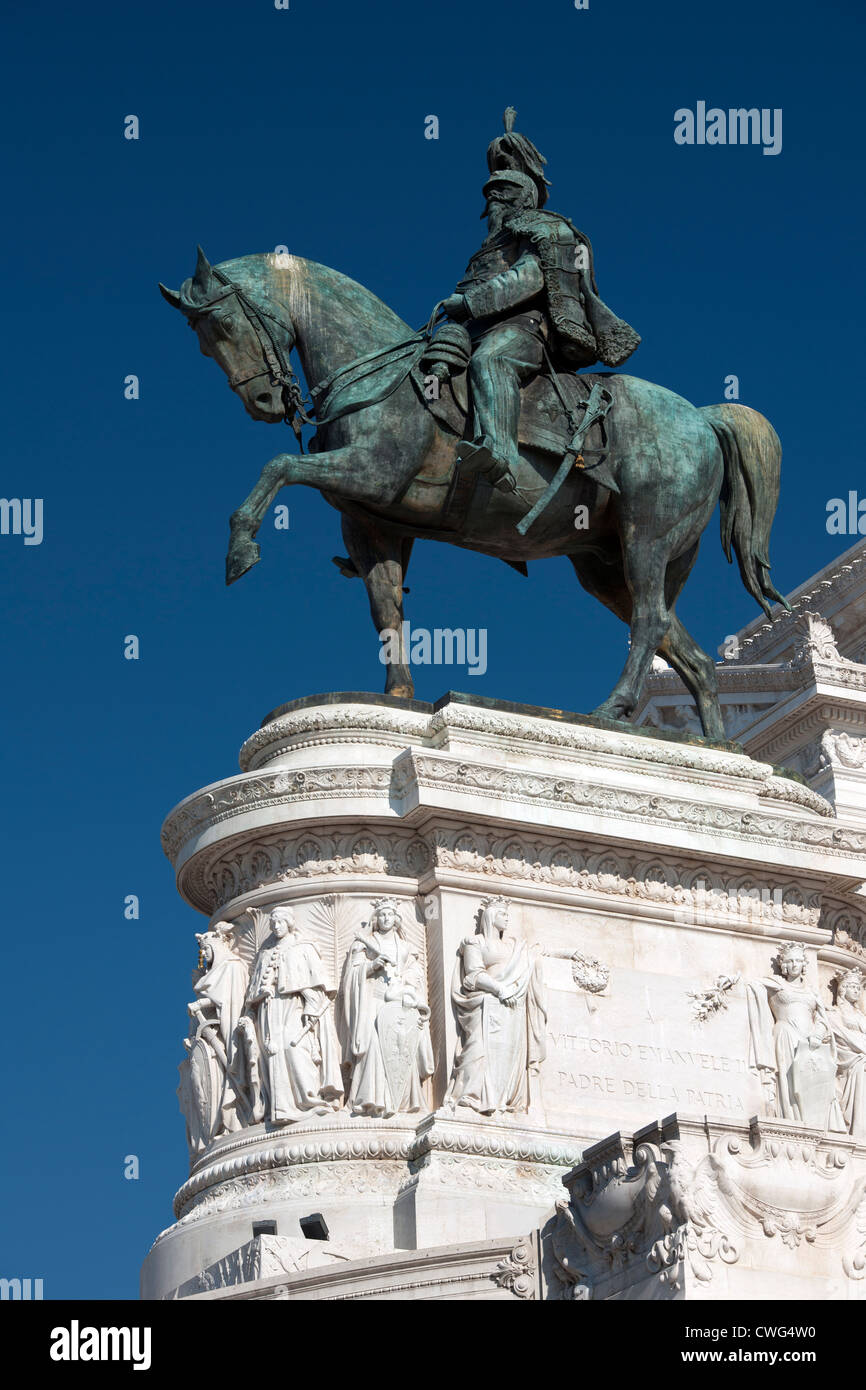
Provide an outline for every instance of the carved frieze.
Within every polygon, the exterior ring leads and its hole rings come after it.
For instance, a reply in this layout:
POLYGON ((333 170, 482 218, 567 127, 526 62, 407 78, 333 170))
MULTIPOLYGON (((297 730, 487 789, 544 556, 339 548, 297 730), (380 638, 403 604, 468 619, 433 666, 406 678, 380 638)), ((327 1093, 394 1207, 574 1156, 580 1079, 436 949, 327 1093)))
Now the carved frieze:
POLYGON ((360 832, 356 826, 343 831, 323 832, 304 831, 293 836, 279 835, 257 837, 253 846, 228 849, 210 862, 203 878, 202 886, 216 906, 223 906, 238 897, 262 886, 314 878, 327 878, 355 872, 416 879, 429 865, 432 853, 424 840, 411 832, 395 833, 380 830, 360 832))
POLYGON ((660 864, 628 850, 600 850, 581 838, 568 841, 511 835, 499 836, 467 827, 435 829, 431 854, 435 868, 483 875, 489 878, 575 889, 585 893, 673 907, 677 922, 702 924, 721 918, 814 927, 818 925, 821 901, 818 892, 804 893, 791 884, 759 884, 739 877, 730 881, 714 869, 677 861, 660 864))

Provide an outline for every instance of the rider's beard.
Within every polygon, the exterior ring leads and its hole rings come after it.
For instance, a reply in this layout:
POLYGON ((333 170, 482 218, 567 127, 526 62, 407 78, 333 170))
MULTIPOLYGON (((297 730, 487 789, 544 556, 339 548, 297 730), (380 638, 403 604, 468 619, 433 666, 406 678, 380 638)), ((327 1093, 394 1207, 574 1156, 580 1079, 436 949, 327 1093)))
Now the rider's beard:
POLYGON ((511 210, 510 208, 503 204, 498 202, 489 202, 488 213, 487 219, 489 234, 491 237, 496 235, 502 228, 506 217, 511 210))

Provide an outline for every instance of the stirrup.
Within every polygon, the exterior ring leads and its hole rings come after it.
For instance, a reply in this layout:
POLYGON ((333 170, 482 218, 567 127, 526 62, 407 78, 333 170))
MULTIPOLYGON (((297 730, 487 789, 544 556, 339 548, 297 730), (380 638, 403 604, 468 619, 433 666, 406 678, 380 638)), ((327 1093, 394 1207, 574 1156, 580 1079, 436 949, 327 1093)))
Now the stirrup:
POLYGON ((458 459, 462 465, 478 472, 489 481, 491 485, 509 493, 516 492, 516 481, 513 470, 509 464, 496 457, 491 451, 488 444, 462 440, 458 447, 458 459))

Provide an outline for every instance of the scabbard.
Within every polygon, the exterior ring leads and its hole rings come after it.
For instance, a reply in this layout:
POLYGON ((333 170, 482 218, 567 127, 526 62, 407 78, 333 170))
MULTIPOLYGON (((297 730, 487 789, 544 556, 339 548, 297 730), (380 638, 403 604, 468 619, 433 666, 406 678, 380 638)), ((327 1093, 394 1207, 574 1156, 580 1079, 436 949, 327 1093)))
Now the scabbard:
POLYGON ((525 535, 537 518, 547 507, 562 485, 574 464, 576 453, 570 448, 564 457, 555 475, 531 509, 517 524, 516 528, 521 535, 525 535))

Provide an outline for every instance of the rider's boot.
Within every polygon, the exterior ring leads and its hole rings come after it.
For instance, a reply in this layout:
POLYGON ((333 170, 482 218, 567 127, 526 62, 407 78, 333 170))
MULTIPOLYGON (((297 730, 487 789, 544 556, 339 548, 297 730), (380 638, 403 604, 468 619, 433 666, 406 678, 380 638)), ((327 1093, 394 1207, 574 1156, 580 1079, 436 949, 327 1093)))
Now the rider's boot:
POLYGON ((485 476, 492 486, 505 493, 514 493, 520 462, 517 446, 517 439, 520 409, 520 381, 514 366, 506 358, 479 352, 473 360, 470 368, 475 424, 474 439, 461 441, 457 456, 485 476))
POLYGON ((509 451, 514 456, 510 459, 503 456, 506 452, 500 443, 487 435, 471 440, 461 440, 457 453, 461 463, 470 467, 486 478, 492 486, 505 493, 514 493, 516 489, 516 475, 519 459, 516 449, 509 451))

